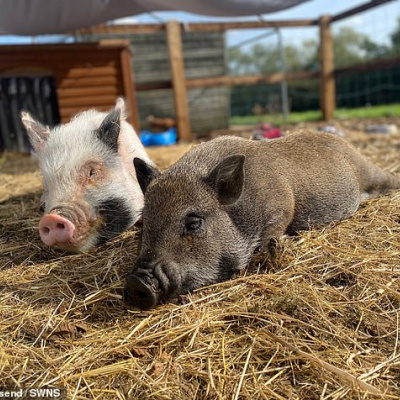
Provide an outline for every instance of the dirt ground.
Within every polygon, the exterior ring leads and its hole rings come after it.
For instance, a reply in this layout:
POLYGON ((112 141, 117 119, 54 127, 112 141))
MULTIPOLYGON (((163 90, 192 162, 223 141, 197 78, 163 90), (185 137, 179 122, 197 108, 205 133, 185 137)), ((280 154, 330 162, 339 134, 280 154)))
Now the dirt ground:
MULTIPOLYGON (((150 311, 143 312, 127 307, 122 298, 123 275, 132 269, 139 247, 137 231, 133 229, 88 254, 70 255, 46 248, 41 243, 37 231, 41 183, 35 160, 29 156, 3 154, 0 158, 0 388, 60 387, 67 399, 351 399, 400 398, 400 192, 366 201, 352 218, 282 240, 273 259, 267 254, 255 254, 248 270, 231 281, 200 290, 150 311)), ((378 165, 391 172, 400 173, 400 133, 388 135, 364 133, 364 128, 371 123, 394 123, 400 127, 400 118, 374 120, 347 120, 333 123, 356 147, 378 165)), ((191 148, 191 143, 148 150, 149 155, 162 170, 191 148)), ((282 128, 285 133, 316 128, 323 124, 312 123, 282 128)), ((246 126, 214 134, 236 134, 248 137, 252 134, 246 126)))

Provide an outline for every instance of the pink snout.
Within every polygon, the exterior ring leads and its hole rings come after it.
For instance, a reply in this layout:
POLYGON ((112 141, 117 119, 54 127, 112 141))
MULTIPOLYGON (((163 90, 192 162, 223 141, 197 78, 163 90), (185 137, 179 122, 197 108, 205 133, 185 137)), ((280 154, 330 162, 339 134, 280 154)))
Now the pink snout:
POLYGON ((40 219, 39 226, 39 230, 40 236, 43 242, 48 246, 61 245, 69 243, 73 237, 74 232, 75 228, 74 224, 65 218, 59 215, 55 214, 47 214, 40 219))

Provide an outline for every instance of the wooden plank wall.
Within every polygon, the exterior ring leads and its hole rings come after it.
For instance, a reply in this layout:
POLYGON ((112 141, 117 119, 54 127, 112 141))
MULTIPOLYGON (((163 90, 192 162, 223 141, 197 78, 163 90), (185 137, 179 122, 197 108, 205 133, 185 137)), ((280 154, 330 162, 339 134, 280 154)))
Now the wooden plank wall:
MULTIPOLYGON (((107 110, 113 107, 118 96, 123 96, 133 103, 135 98, 129 97, 133 92, 132 82, 124 76, 123 69, 126 75, 126 65, 123 66, 124 59, 123 52, 127 51, 127 42, 109 43, 68 44, 46 45, 0 46, 0 75, 28 76, 35 75, 53 75, 56 83, 59 109, 61 122, 66 122, 74 115, 89 108, 96 108, 100 110, 107 110)), ((131 114, 131 122, 135 123, 135 114, 131 114)), ((131 108, 135 109, 137 105, 130 104, 131 108)))
MULTIPOLYGON (((186 79, 218 77, 227 73, 225 38, 224 32, 184 32, 182 34, 182 40, 186 79)), ((224 129, 229 126, 230 106, 230 88, 221 85, 208 88, 187 88, 187 99, 189 111, 191 130, 194 135, 200 135, 205 134, 215 129, 224 129)), ((167 80, 171 80, 171 72, 168 51, 164 34, 156 34, 158 38, 153 35, 133 35, 132 47, 134 71, 138 83, 142 83, 167 80), (152 68, 146 67, 146 60, 139 56, 138 52, 142 53, 148 45, 152 46, 156 41, 159 54, 150 54, 147 59, 151 62, 152 68), (160 62, 163 66, 161 75, 157 75, 157 68, 160 68, 160 62), (159 62, 150 61, 154 56, 159 62)), ((159 112, 165 116, 175 115, 173 94, 173 90, 153 90, 155 91, 138 92, 139 113, 145 118, 146 115, 159 112)))
MULTIPOLYGON (((171 83, 171 71, 165 31, 146 34, 128 34, 121 32, 116 33, 94 34, 83 37, 87 40, 92 40, 96 41, 111 37, 115 39, 128 39, 130 43, 135 82, 139 87, 155 85, 156 89, 136 92, 141 127, 148 128, 146 118, 150 115, 161 117, 175 117, 174 94, 171 83), (165 82, 164 88, 160 88, 159 82, 165 82)), ((225 39, 224 32, 182 32, 182 40, 186 79, 218 77, 227 73, 225 39)), ((230 88, 223 85, 217 85, 212 87, 203 87, 187 88, 187 94, 191 131, 196 135, 206 134, 214 129, 223 129, 228 127, 230 111, 230 88)))

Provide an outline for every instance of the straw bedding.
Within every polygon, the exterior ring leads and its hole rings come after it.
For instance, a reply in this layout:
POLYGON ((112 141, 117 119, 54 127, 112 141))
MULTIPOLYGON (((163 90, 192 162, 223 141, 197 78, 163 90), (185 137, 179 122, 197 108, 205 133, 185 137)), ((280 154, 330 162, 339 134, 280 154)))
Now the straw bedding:
MULTIPOLYGON (((365 202, 352 218, 279 241, 274 255, 255 254, 248 270, 233 280, 203 289, 150 311, 143 312, 127 307, 122 298, 123 275, 131 270, 138 253, 138 231, 131 230, 96 250, 84 255, 69 255, 42 247, 36 229, 39 218, 40 177, 35 164, 29 157, 5 155, 0 166, 0 267, 0 388, 60 387, 68 399, 364 399, 380 398, 399 399, 400 393, 400 192, 365 202)), ((400 135, 364 135, 353 121, 339 125, 360 150, 385 169, 400 172, 400 135)), ((150 150, 150 155, 163 169, 190 147, 181 145, 169 148, 150 150)))

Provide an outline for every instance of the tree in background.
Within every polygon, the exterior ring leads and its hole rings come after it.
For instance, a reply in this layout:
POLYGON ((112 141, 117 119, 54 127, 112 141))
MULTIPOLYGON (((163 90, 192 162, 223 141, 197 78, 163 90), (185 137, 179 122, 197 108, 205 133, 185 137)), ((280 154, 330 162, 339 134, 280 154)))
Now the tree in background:
POLYGON ((400 54, 400 17, 398 17, 397 22, 397 27, 394 32, 393 31, 391 35, 390 34, 392 46, 392 52, 397 55, 400 54))
MULTIPOLYGON (((400 54, 400 17, 397 26, 394 32, 390 35, 391 41, 391 46, 377 43, 367 35, 347 26, 341 27, 334 35, 334 50, 335 64, 336 68, 345 67, 359 63, 371 61, 380 58, 400 54)), ((243 49, 239 47, 235 47, 229 50, 229 70, 232 75, 265 73, 264 74, 272 73, 280 70, 280 65, 279 50, 276 45, 272 46, 261 43, 257 43, 247 49, 243 49)), ((302 70, 313 70, 318 69, 318 41, 313 39, 309 39, 302 42, 300 46, 294 46, 289 44, 284 46, 284 57, 287 70, 293 71, 302 70)))
MULTIPOLYGON (((272 47, 258 42, 247 50, 235 47, 229 50, 229 70, 232 75, 253 74, 261 73, 266 74, 280 71, 281 67, 279 50, 276 45, 272 47)), ((302 43, 300 47, 289 45, 284 45, 284 57, 286 69, 292 71, 310 69, 310 66, 314 65, 317 52, 317 45, 315 41, 310 40, 302 43)))

